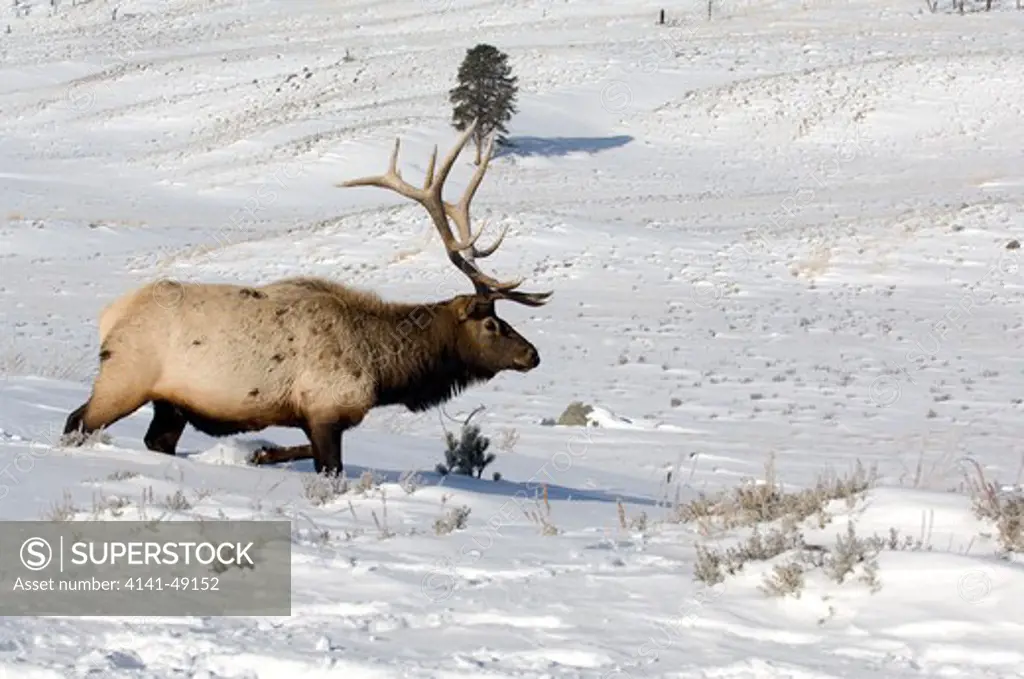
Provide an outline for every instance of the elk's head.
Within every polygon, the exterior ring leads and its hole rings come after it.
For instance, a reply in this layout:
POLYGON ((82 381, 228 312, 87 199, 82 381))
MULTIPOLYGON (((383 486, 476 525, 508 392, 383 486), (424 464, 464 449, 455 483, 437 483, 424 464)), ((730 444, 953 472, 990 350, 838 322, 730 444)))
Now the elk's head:
POLYGON ((453 205, 442 198, 443 186, 456 159, 476 128, 475 120, 463 133, 435 173, 437 150, 436 146, 429 161, 423 188, 416 187, 403 180, 397 168, 400 139, 396 141, 386 174, 350 180, 337 185, 341 187, 362 186, 375 186, 391 190, 422 205, 426 210, 440 236, 450 262, 470 279, 475 289, 475 294, 454 296, 447 304, 457 323, 456 342, 459 358, 476 372, 488 377, 505 370, 527 372, 540 365, 539 353, 533 345, 496 314, 495 301, 507 300, 530 306, 541 306, 547 302, 552 292, 530 293, 517 290, 523 280, 501 282, 485 274, 475 265, 475 260, 491 256, 501 244, 507 232, 507 226, 490 247, 478 249, 476 243, 483 231, 472 233, 469 211, 470 203, 485 174, 493 152, 493 137, 489 140, 481 161, 459 202, 453 205), (458 240, 452 232, 450 221, 454 222, 462 240, 458 240))
POLYGON ((527 372, 537 367, 540 362, 539 354, 535 346, 514 329, 509 323, 497 316, 493 301, 474 295, 463 295, 453 299, 449 304, 458 319, 457 345, 461 360, 482 373, 492 375, 505 370, 527 372))

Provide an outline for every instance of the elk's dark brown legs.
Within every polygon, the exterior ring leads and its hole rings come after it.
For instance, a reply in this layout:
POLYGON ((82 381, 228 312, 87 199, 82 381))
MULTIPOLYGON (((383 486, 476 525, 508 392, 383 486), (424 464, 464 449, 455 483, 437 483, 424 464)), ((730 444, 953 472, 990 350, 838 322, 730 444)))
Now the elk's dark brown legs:
POLYGON ((176 451, 176 446, 187 424, 187 420, 183 413, 172 403, 162 400, 156 400, 152 402, 154 414, 152 421, 144 437, 144 443, 149 450, 175 455, 176 451))
POLYGON ((66 421, 63 434, 67 434, 84 429, 83 421, 85 412, 90 402, 87 401, 70 413, 66 421))
POLYGON ((272 464, 310 459, 314 459, 312 447, 309 443, 295 446, 281 447, 270 448, 266 447, 258 449, 251 460, 253 464, 259 465, 272 464))
POLYGON ((318 423, 310 426, 310 438, 313 450, 314 468, 317 473, 325 472, 330 475, 339 475, 343 472, 341 456, 341 442, 343 431, 349 427, 339 423, 318 423))
POLYGON ((314 468, 317 473, 327 472, 334 475, 340 475, 343 470, 341 451, 342 434, 350 426, 337 423, 317 423, 304 428, 310 440, 310 444, 276 448, 264 448, 257 450, 252 459, 252 463, 258 465, 273 464, 311 459, 314 461, 314 468))

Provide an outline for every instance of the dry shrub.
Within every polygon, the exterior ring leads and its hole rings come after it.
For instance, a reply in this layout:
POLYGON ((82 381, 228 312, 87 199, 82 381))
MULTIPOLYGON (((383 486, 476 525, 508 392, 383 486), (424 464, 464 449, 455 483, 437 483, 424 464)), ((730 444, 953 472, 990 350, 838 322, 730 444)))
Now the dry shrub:
POLYGON ((968 477, 967 481, 972 503, 973 511, 977 518, 993 522, 997 533, 998 542, 1004 554, 1024 553, 1024 492, 1000 490, 999 484, 987 481, 984 472, 978 463, 970 460, 977 472, 976 478, 968 477))
POLYGON ((388 521, 388 514, 385 489, 380 489, 380 497, 382 505, 382 514, 379 518, 375 510, 371 510, 371 515, 377 528, 380 539, 387 539, 395 536, 397 534, 390 529, 388 521))
POLYGON ((434 527, 436 535, 447 535, 456 530, 463 530, 467 524, 471 509, 467 506, 449 508, 442 517, 435 520, 434 527))
POLYGON ((354 491, 366 495, 375 490, 380 490, 381 484, 387 480, 385 476, 370 470, 365 470, 360 476, 353 488, 354 491))
POLYGON ((749 537, 725 549, 698 546, 694 574, 696 579, 709 585, 722 583, 726 576, 738 573, 750 562, 764 562, 780 557, 788 557, 774 566, 772 571, 765 576, 760 589, 770 596, 792 596, 799 598, 806 572, 819 569, 832 582, 843 585, 852 576, 869 587, 874 594, 882 587, 878 577, 878 555, 885 550, 907 550, 914 551, 931 549, 922 541, 906 537, 902 539, 894 527, 887 536, 862 537, 857 535, 852 522, 848 522, 845 534, 839 535, 833 545, 808 544, 796 529, 776 527, 763 536, 757 526, 749 537))
POLYGON ((121 518, 124 514, 124 510, 131 505, 130 501, 125 498, 115 496, 111 497, 101 495, 99 498, 94 497, 91 519, 95 521, 103 520, 107 514, 114 518, 121 518))
POLYGON ((910 550, 929 549, 923 540, 903 536, 893 527, 887 536, 859 537, 851 521, 833 545, 808 544, 799 528, 804 521, 814 517, 819 528, 832 521, 827 507, 834 501, 842 501, 851 509, 877 479, 876 468, 867 469, 858 461, 850 474, 822 476, 809 488, 785 490, 777 480, 774 456, 766 463, 764 483, 747 483, 714 495, 702 495, 687 504, 677 504, 674 517, 677 521, 698 523, 705 534, 750 528, 752 532, 727 547, 701 545, 697 547, 694 575, 696 579, 709 585, 720 584, 728 576, 738 574, 747 563, 780 560, 765 577, 760 589, 771 596, 799 596, 804 584, 806 572, 817 569, 838 585, 855 576, 876 592, 880 586, 877 575, 877 555, 883 550, 910 550))
POLYGON ((67 522, 73 520, 76 515, 79 511, 74 502, 71 493, 65 489, 62 495, 62 501, 52 503, 51 507, 48 511, 43 513, 41 520, 55 522, 67 522))
POLYGON ((527 509, 523 508, 523 512, 527 519, 536 524, 540 529, 542 535, 549 536, 555 536, 561 533, 553 521, 551 513, 551 507, 548 497, 547 483, 542 485, 542 496, 543 504, 539 498, 534 498, 535 509, 527 509))
POLYGON ((637 515, 631 518, 627 517, 626 509, 621 500, 622 499, 616 499, 617 509, 617 513, 620 526, 624 531, 629 530, 635 531, 643 533, 648 529, 649 523, 648 517, 646 512, 642 511, 637 515))
POLYGON ((408 495, 412 495, 422 486, 424 481, 422 476, 415 472, 411 471, 405 471, 400 477, 398 482, 403 491, 408 495))
POLYGON ((163 503, 163 506, 172 511, 184 512, 192 508, 193 505, 179 488, 173 495, 167 495, 163 503))
POLYGON ((313 506, 323 506, 348 492, 349 488, 349 481, 344 475, 308 474, 302 477, 302 481, 304 496, 313 506))
POLYGON ((764 536, 758 526, 754 526, 752 533, 748 538, 726 548, 714 548, 698 544, 695 571, 696 579, 710 586, 722 583, 727 575, 734 575, 742 570, 746 563, 754 561, 766 561, 796 549, 805 547, 802 534, 793 530, 775 527, 764 536))
POLYGON ((844 500, 851 509, 859 496, 873 485, 878 475, 875 468, 868 470, 858 461, 853 472, 847 476, 820 476, 812 487, 788 491, 777 481, 774 456, 765 464, 765 481, 761 483, 752 482, 709 496, 703 493, 689 503, 676 505, 673 520, 683 522, 697 522, 706 534, 716 530, 726 530, 784 519, 791 524, 797 524, 812 516, 817 516, 819 525, 824 526, 830 521, 825 508, 833 500, 844 500))
POLYGON ((775 565, 772 573, 766 576, 760 589, 770 596, 793 596, 799 598, 804 585, 804 568, 796 562, 775 565))

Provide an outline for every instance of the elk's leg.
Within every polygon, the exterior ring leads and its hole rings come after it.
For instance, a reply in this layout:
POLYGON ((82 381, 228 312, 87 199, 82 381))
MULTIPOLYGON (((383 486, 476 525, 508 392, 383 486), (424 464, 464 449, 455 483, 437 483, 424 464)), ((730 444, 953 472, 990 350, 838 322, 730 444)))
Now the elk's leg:
POLYGON ((340 474, 342 469, 341 464, 340 444, 341 430, 334 425, 315 425, 309 429, 310 444, 283 447, 269 448, 264 447, 255 452, 251 461, 255 465, 274 464, 312 459, 314 463, 314 468, 317 473, 323 472, 326 466, 329 471, 333 465, 333 473, 340 474))
POLYGON ((251 461, 255 465, 271 464, 310 459, 314 460, 314 468, 317 473, 327 472, 338 476, 343 473, 342 454, 342 438, 344 431, 360 423, 362 416, 357 415, 338 421, 312 422, 302 427, 310 442, 310 444, 275 448, 262 448, 255 453, 251 461))
POLYGON ((65 423, 64 434, 76 432, 86 436, 98 430, 109 426, 129 415, 142 406, 149 400, 147 389, 140 387, 138 381, 118 379, 102 369, 95 382, 89 400, 70 414, 65 423))
POLYGON ((80 430, 82 426, 82 421, 86 410, 89 404, 88 400, 69 414, 64 427, 63 434, 68 434, 74 431, 80 430))
POLYGON ((309 443, 295 446, 267 448, 267 447, 261 448, 255 452, 251 461, 255 465, 273 464, 310 459, 314 459, 312 447, 309 443))
POLYGON ((341 451, 342 433, 350 426, 335 422, 315 423, 310 425, 309 431, 314 463, 314 468, 317 473, 325 472, 330 475, 341 475, 343 471, 341 451))
POLYGON ((187 420, 183 413, 171 402, 160 399, 152 401, 154 413, 152 421, 144 437, 144 443, 149 450, 172 455, 176 455, 176 446, 185 428, 187 420))
POLYGON ((292 446, 285 446, 263 447, 255 451, 250 461, 254 465, 276 464, 311 459, 315 460, 314 450, 312 446, 312 434, 309 426, 304 424, 300 427, 311 443, 292 446))

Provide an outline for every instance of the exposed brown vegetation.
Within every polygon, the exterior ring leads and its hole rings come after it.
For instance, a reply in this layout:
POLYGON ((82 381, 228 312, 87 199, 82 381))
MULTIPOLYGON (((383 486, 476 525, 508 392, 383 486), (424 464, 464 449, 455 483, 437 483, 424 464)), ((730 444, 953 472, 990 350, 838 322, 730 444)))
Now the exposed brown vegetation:
MULTIPOLYGON (((980 519, 986 519, 994 524, 1000 548, 1004 554, 1016 553, 1024 553, 1024 492, 1001 491, 997 484, 987 480, 981 466, 972 460, 971 462, 977 473, 976 478, 967 477, 974 513, 980 519)), ((1024 469, 1024 458, 1022 458, 1022 469, 1024 469)))
POLYGON ((771 596, 800 596, 808 572, 817 570, 833 582, 842 584, 855 579, 876 592, 881 586, 878 574, 878 555, 887 550, 930 551, 928 524, 923 521, 921 538, 902 535, 893 527, 886 536, 863 537, 857 534, 852 520, 847 522, 846 531, 837 535, 834 544, 817 544, 805 541, 803 530, 810 519, 819 529, 832 522, 831 503, 841 501, 851 510, 877 480, 874 468, 866 469, 859 461, 849 474, 820 477, 812 487, 787 491, 778 484, 773 458, 767 461, 764 484, 747 484, 711 497, 705 496, 676 507, 675 518, 680 521, 697 523, 704 534, 718 534, 715 543, 697 545, 694 566, 694 578, 708 585, 720 584, 728 577, 741 572, 751 563, 772 561, 772 569, 765 573, 761 585, 762 591, 771 596), (738 539, 728 537, 736 529, 749 529, 738 539))
POLYGON ((674 520, 698 523, 705 534, 717 529, 729 529, 766 523, 781 519, 797 523, 816 515, 823 526, 829 519, 825 510, 833 500, 842 500, 849 505, 875 482, 877 474, 876 468, 866 469, 859 461, 849 476, 820 476, 812 487, 786 491, 778 481, 773 457, 765 464, 765 479, 763 483, 747 483, 715 495, 700 494, 696 499, 675 508, 674 520))

